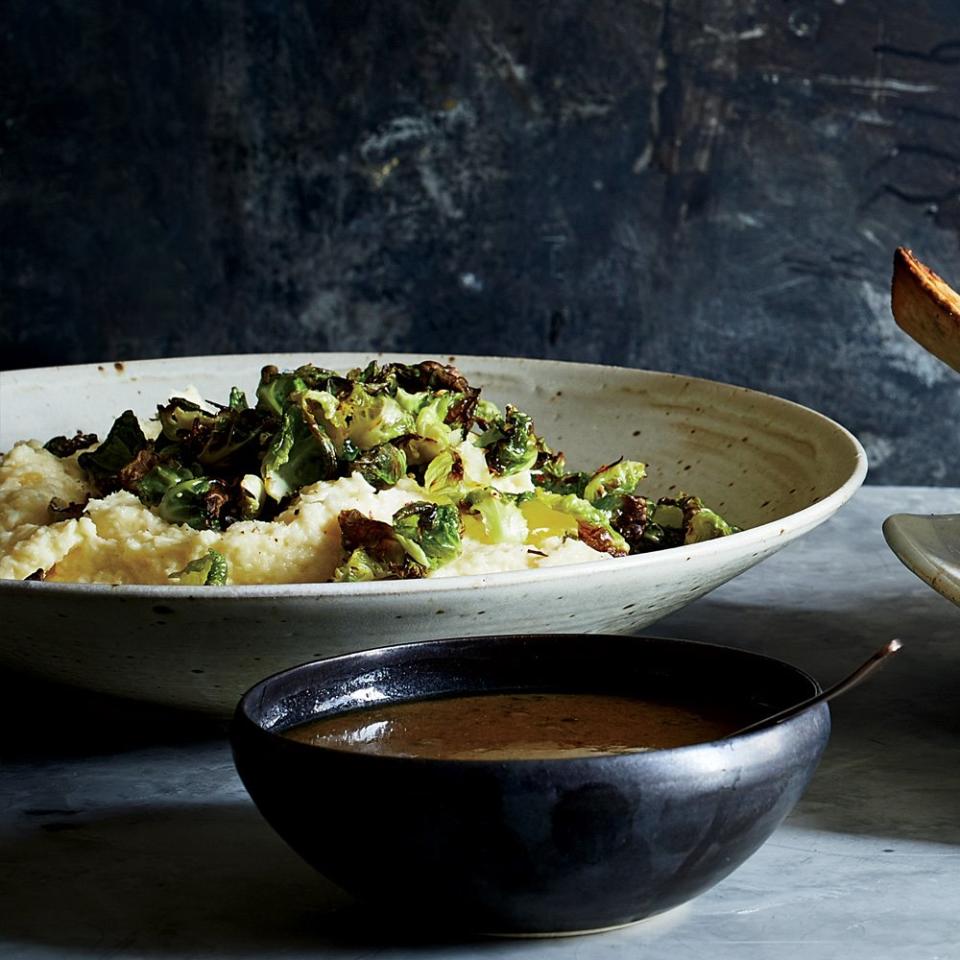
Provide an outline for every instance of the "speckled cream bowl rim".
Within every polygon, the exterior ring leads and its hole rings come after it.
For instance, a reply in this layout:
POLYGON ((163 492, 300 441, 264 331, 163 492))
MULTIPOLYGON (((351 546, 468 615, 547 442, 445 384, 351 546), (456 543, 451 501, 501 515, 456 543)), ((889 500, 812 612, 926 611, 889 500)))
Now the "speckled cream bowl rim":
MULTIPOLYGON (((224 585, 211 592, 210 587, 169 584, 112 584, 0 580, 0 592, 37 592, 48 596, 60 593, 116 595, 146 599, 255 599, 291 597, 339 598, 381 596, 410 596, 468 590, 490 583, 510 582, 514 585, 566 582, 583 578, 585 570, 597 570, 593 563, 576 563, 539 568, 435 578, 354 583, 315 583, 224 585)), ((637 368, 525 358, 460 355, 446 358, 461 364, 471 361, 538 364, 542 363, 601 374, 612 370, 671 378, 731 388, 762 400, 798 410, 819 421, 823 428, 846 441, 854 464, 844 482, 814 504, 775 520, 745 529, 732 536, 683 546, 684 554, 704 560, 743 553, 788 531, 816 526, 843 505, 862 484, 867 472, 867 457, 861 444, 852 433, 832 419, 808 407, 771 394, 703 378, 637 368)), ((294 364, 349 354, 317 353, 237 354, 130 361, 130 366, 184 362, 232 363, 249 361, 253 365, 269 358, 280 364, 294 364)), ((661 552, 615 558, 621 573, 644 570, 663 561, 661 552)), ((0 411, 5 381, 31 373, 81 369, 98 370, 113 364, 87 364, 81 365, 0 372, 0 411)), ((425 358, 421 355, 373 352, 351 355, 413 363, 425 358)))

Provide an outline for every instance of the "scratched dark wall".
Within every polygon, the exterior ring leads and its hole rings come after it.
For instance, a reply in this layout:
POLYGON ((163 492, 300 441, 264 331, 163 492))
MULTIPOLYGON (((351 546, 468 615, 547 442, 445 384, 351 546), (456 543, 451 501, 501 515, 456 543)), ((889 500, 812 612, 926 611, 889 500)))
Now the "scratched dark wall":
POLYGON ((960 285, 960 7, 955 0, 738 0, 542 0, 405 0, 401 3, 191 0, 113 4, 5 0, 0 35, 0 348, 4 367, 212 352, 343 349, 539 355, 681 371, 767 389, 813 406, 849 425, 869 448, 873 482, 960 483, 960 378, 899 332, 888 313, 891 251, 901 243, 960 285))

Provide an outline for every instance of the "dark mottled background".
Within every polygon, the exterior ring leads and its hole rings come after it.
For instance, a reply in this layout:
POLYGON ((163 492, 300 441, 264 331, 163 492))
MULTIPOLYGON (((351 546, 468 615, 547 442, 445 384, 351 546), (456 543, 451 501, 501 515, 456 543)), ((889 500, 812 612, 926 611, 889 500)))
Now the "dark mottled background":
POLYGON ((343 349, 538 355, 676 370, 763 388, 809 404, 849 425, 869 448, 873 482, 960 483, 960 379, 895 328, 888 307, 891 251, 901 243, 960 285, 960 7, 955 0, 632 0, 436 0, 305 2, 205 0, 93 3, 4 0, 0 57, 0 348, 4 367, 212 352, 343 349))

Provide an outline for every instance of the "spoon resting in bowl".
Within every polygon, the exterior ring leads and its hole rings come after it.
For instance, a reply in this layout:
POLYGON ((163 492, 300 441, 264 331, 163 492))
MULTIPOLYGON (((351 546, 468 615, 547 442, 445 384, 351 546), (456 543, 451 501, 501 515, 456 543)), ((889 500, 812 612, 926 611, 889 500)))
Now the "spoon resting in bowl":
POLYGON ((828 701, 858 685, 890 656, 902 648, 900 639, 891 639, 849 675, 818 694, 728 734, 725 739, 738 736, 776 725, 815 705, 828 701))

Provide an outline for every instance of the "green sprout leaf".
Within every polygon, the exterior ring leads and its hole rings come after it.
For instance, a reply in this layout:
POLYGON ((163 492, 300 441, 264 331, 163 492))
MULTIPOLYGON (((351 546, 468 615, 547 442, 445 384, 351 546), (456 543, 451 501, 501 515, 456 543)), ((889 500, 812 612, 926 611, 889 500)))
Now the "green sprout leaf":
POLYGON ((267 495, 278 502, 295 493, 302 487, 324 479, 331 479, 337 475, 337 463, 336 452, 330 440, 322 441, 305 419, 300 407, 291 405, 284 409, 280 428, 275 435, 262 462, 261 473, 267 495))
POLYGON ((196 430, 202 430, 206 432, 212 428, 216 418, 216 414, 208 411, 194 402, 178 397, 173 397, 166 404, 158 407, 158 416, 164 438, 173 444, 183 440, 196 430))
POLYGON ((492 489, 473 491, 465 498, 464 503, 470 513, 475 513, 480 517, 486 534, 492 543, 508 543, 517 544, 525 542, 528 534, 528 527, 525 517, 512 498, 492 489))
POLYGON ((454 505, 425 502, 416 502, 405 505, 393 515, 393 527, 397 539, 416 563, 433 570, 457 558, 462 552, 459 511, 454 505))
POLYGON ((390 443, 385 443, 361 452, 352 462, 353 470, 358 472, 376 489, 385 489, 393 486, 406 475, 407 464, 405 455, 402 450, 390 443))
POLYGON ((355 510, 345 510, 340 512, 338 519, 341 535, 341 545, 347 556, 334 572, 334 581, 339 582, 356 582, 372 580, 418 578, 423 576, 427 568, 427 563, 420 564, 413 559, 399 539, 392 524, 370 518, 355 510))
POLYGON ((532 420, 527 414, 508 404, 504 416, 482 434, 478 442, 485 447, 488 466, 493 474, 506 476, 535 466, 541 448, 539 439, 534 432, 532 420))
POLYGON ((261 477, 255 474, 246 474, 240 479, 239 488, 240 511, 243 519, 248 520, 257 518, 263 510, 265 501, 265 488, 261 477))
POLYGON ((218 519, 219 510, 226 498, 218 496, 221 486, 207 477, 199 476, 183 480, 173 484, 165 491, 157 509, 161 517, 170 523, 186 524, 196 529, 215 529, 220 527, 218 519))
POLYGON ((614 464, 602 467, 595 472, 585 486, 582 495, 584 499, 594 502, 612 492, 617 491, 628 494, 632 494, 646 473, 646 467, 644 463, 636 461, 621 460, 614 464))
POLYGON ((214 586, 225 585, 228 577, 228 565, 225 557, 214 549, 210 549, 207 554, 190 562, 180 571, 170 574, 169 578, 177 581, 182 585, 193 585, 214 586))
POLYGON ((612 526, 610 514, 598 508, 586 500, 573 494, 562 495, 538 488, 534 498, 551 509, 567 515, 576 520, 580 537, 592 547, 618 556, 630 553, 628 544, 621 534, 612 526))
POLYGON ((306 381, 294 372, 281 372, 274 366, 265 366, 261 372, 261 378, 256 391, 257 401, 257 409, 279 416, 283 414, 291 395, 309 389, 306 381))
POLYGON ((146 446, 147 441, 137 418, 131 410, 127 410, 115 421, 103 443, 93 451, 82 453, 78 458, 78 464, 98 487, 105 489, 115 482, 118 474, 146 446))
POLYGON ((170 489, 180 483, 194 479, 194 474, 190 469, 172 461, 160 462, 136 483, 134 491, 145 504, 152 506, 158 505, 170 489))
POLYGON ((343 413, 347 422, 347 436, 360 450, 367 450, 409 433, 417 432, 412 416, 392 397, 386 394, 372 395, 357 383, 348 398, 342 402, 343 413))

